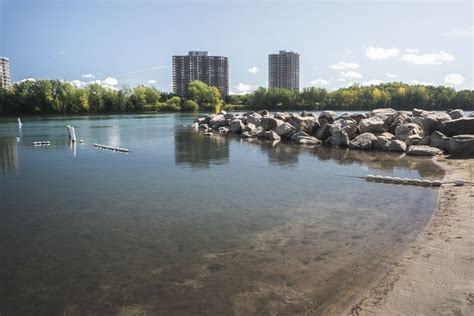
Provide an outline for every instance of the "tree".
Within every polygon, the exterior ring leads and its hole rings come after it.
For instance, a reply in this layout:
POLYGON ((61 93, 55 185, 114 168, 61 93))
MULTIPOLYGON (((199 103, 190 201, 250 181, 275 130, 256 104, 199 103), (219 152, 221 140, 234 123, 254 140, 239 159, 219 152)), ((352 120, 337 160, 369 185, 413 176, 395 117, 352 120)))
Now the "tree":
POLYGON ((199 105, 195 102, 191 100, 187 100, 183 103, 182 110, 184 111, 197 112, 199 109, 199 105))
POLYGON ((196 80, 196 81, 191 82, 188 88, 188 96, 187 94, 188 99, 195 101, 198 104, 200 109, 206 111, 212 111, 216 108, 221 106, 223 101, 220 94, 219 90, 215 87, 211 87, 204 83, 200 81, 196 80))

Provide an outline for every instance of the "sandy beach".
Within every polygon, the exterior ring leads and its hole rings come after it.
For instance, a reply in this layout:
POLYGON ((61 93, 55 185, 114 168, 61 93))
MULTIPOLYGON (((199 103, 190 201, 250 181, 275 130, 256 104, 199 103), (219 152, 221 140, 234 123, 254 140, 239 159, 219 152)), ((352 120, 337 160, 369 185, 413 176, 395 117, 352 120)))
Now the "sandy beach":
MULTIPOLYGON (((393 265, 391 269, 379 279, 375 283, 359 302, 348 311, 349 315, 474 315, 474 188, 470 183, 460 187, 445 185, 440 189, 437 210, 430 223, 417 239, 393 265)), ((454 159, 438 158, 433 161, 446 170, 444 181, 452 181, 456 179, 463 179, 472 183, 474 170, 474 159, 454 159)))

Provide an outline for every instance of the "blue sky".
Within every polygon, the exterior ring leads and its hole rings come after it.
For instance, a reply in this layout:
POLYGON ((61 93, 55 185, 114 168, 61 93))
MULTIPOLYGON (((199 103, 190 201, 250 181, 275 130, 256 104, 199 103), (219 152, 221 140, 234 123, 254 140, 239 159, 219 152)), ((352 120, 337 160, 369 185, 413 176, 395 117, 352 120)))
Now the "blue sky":
POLYGON ((149 84, 165 91, 171 91, 171 55, 185 54, 190 50, 208 50, 210 55, 224 55, 230 59, 230 90, 235 93, 247 92, 260 86, 267 86, 267 55, 285 49, 300 53, 301 86, 317 86, 333 89, 356 82, 361 84, 394 81, 451 85, 457 89, 473 88, 473 9, 471 1, 299 1, 220 1, 214 0, 192 1, 167 1, 35 0, 0 0, 0 56, 10 57, 12 80, 16 81, 28 78, 45 79, 60 78, 80 84, 96 80, 110 86, 149 84))

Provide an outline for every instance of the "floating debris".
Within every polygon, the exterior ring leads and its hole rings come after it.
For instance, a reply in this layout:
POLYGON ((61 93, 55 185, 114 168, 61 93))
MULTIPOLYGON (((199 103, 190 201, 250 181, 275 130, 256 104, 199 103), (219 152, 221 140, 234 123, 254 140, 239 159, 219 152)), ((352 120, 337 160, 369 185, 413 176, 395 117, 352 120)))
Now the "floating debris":
POLYGON ((47 146, 51 145, 51 142, 49 141, 35 141, 34 143, 33 141, 33 146, 47 146))
POLYGON ((128 153, 129 151, 129 149, 125 148, 111 146, 95 143, 94 142, 93 146, 100 149, 110 150, 119 152, 128 153))

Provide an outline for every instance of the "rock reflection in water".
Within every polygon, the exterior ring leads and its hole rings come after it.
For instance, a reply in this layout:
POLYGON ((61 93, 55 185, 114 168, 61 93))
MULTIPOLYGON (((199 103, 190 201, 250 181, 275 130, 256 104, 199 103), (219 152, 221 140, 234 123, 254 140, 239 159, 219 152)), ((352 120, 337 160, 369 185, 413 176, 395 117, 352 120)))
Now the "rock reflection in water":
POLYGON ((3 173, 8 173, 18 169, 18 155, 17 151, 18 151, 17 147, 18 145, 16 140, 8 138, 9 139, 0 139, 0 165, 3 173))
POLYGON ((193 131, 188 128, 176 128, 174 133, 175 149, 175 163, 178 165, 189 165, 194 168, 208 168, 211 164, 216 165, 220 165, 228 163, 229 159, 229 142, 227 138, 219 135, 207 136, 202 133, 193 131))

